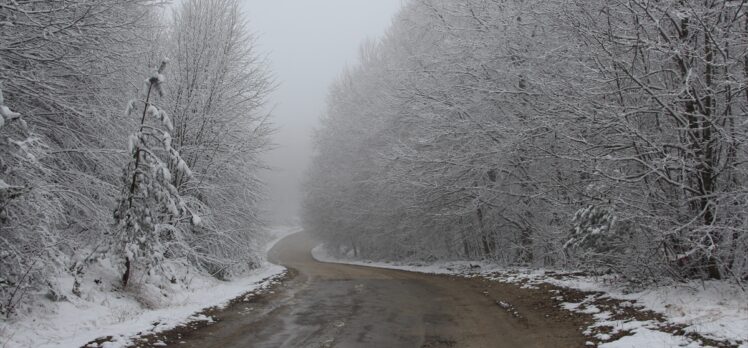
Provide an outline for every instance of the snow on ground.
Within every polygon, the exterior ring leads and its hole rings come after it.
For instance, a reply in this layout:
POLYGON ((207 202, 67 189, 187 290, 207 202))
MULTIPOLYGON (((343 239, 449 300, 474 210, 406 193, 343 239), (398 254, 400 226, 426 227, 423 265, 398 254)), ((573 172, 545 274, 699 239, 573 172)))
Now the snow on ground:
MULTIPOLYGON (((500 281, 529 284, 549 283, 557 286, 592 292, 600 292, 604 294, 588 300, 603 298, 610 298, 624 301, 634 307, 646 309, 663 315, 668 323, 682 325, 685 332, 695 333, 709 339, 731 342, 735 344, 742 342, 742 347, 748 348, 748 294, 737 285, 725 282, 711 281, 664 285, 644 290, 632 291, 621 284, 604 277, 592 277, 542 270, 515 269, 509 272, 503 270, 496 273, 493 277, 500 281)), ((628 336, 604 347, 634 347, 639 345, 627 345, 638 337, 650 338, 662 343, 661 347, 684 346, 693 346, 685 344, 684 338, 680 336, 666 340, 661 332, 651 330, 663 325, 659 323, 642 321, 636 324, 620 321, 607 321, 603 316, 608 312, 602 312, 598 319, 598 326, 604 325, 631 331, 634 336, 628 336), (629 328, 625 325, 639 325, 629 328)))
POLYGON ((635 330, 634 335, 626 336, 612 342, 604 343, 598 346, 602 348, 627 348, 650 347, 674 347, 697 348, 703 346, 683 336, 674 335, 660 331, 651 329, 639 324, 641 322, 630 322, 637 325, 631 325, 629 329, 635 330))
MULTIPOLYGON (((193 274, 188 277, 186 284, 177 284, 164 291, 144 291, 155 298, 134 298, 131 294, 115 291, 103 284, 115 284, 118 274, 111 265, 102 265, 88 273, 97 273, 98 283, 81 284, 81 297, 66 293, 64 300, 55 302, 42 297, 34 307, 10 320, 0 320, 0 348, 29 347, 79 347, 93 340, 112 335, 113 339, 102 346, 109 348, 126 346, 133 336, 143 333, 153 333, 163 331, 191 321, 211 320, 211 318, 195 314, 206 308, 226 305, 231 300, 245 293, 263 288, 271 284, 274 278, 283 273, 286 268, 266 262, 247 276, 226 282, 201 274, 193 274), (159 303, 150 308, 143 303, 159 303)), ((289 234, 299 232, 299 227, 279 227, 271 229, 264 251, 268 250, 278 241, 289 234)), ((73 284, 73 278, 63 278, 55 281, 73 284)))
POLYGON ((268 240, 265 244, 264 253, 266 257, 268 251, 278 242, 282 239, 292 234, 298 233, 304 230, 300 227, 296 226, 278 226, 270 229, 268 236, 268 240))
POLYGON ((383 262, 378 262, 365 260, 345 259, 337 258, 329 254, 323 245, 319 245, 312 250, 312 254, 315 259, 322 262, 339 263, 372 267, 394 269, 424 273, 435 274, 463 274, 470 273, 470 270, 479 270, 483 268, 487 268, 489 264, 478 262, 466 262, 462 261, 444 262, 440 262, 429 264, 417 262, 407 263, 383 262))
POLYGON ((582 302, 567 302, 560 304, 568 310, 594 315, 595 321, 587 330, 586 334, 594 334, 596 328, 605 327, 613 328, 609 334, 597 333, 596 338, 604 342, 600 347, 613 348, 644 347, 701 347, 699 343, 680 335, 675 335, 659 330, 664 324, 652 320, 610 319, 615 315, 608 310, 601 310, 592 303, 596 300, 609 298, 621 301, 621 305, 627 305, 661 314, 669 324, 681 325, 686 333, 695 333, 709 339, 730 342, 743 348, 748 348, 748 292, 742 290, 738 285, 716 281, 669 285, 638 291, 631 291, 622 284, 614 282, 609 278, 593 277, 551 271, 514 268, 510 269, 482 262, 442 262, 433 264, 376 262, 334 258, 320 245, 311 252, 318 261, 350 264, 436 274, 448 274, 468 276, 482 276, 504 282, 520 284, 524 287, 534 287, 539 284, 545 283, 586 292, 597 292, 602 294, 590 296, 582 302), (620 332, 631 333, 609 343, 610 336, 620 332))

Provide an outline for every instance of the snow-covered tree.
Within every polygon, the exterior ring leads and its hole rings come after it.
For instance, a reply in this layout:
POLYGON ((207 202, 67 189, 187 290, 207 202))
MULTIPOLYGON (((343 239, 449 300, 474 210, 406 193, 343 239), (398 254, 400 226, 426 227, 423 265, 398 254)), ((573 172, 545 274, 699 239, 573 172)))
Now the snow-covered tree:
POLYGON ((115 184, 125 151, 115 150, 115 143, 126 138, 123 130, 129 124, 125 118, 112 116, 120 107, 115 101, 127 87, 119 78, 135 71, 130 64, 149 48, 143 34, 154 29, 153 0, 37 1, 19 0, 0 4, 0 74, 5 107, 24 116, 14 120, 15 116, 6 114, 0 132, 0 168, 2 179, 9 187, 23 188, 23 193, 4 203, 4 212, 0 222, 0 273, 4 279, 0 296, 0 310, 8 313, 43 294, 58 300, 57 294, 69 290, 72 285, 59 281, 67 273, 77 273, 83 269, 87 258, 102 240, 101 231, 107 230, 111 221, 111 208, 116 192, 115 184))
POLYGON ((139 130, 130 136, 128 150, 133 155, 125 170, 123 179, 123 193, 115 213, 116 226, 118 237, 117 252, 124 260, 123 286, 127 286, 134 272, 150 272, 162 266, 170 244, 184 243, 183 233, 176 225, 186 216, 196 225, 200 225, 200 217, 189 212, 179 193, 172 183, 173 175, 169 168, 175 168, 175 173, 185 178, 191 177, 191 171, 176 149, 172 145, 172 138, 170 133, 173 129, 173 124, 168 114, 156 106, 152 99, 163 95, 164 75, 167 61, 162 61, 155 74, 146 80, 140 99, 135 99, 129 102, 126 113, 128 117, 136 113, 140 120, 139 130))
POLYGON ((187 20, 166 21, 161 0, 18 0, 0 5, 0 81, 2 85, 0 144, 0 312, 9 313, 44 297, 58 301, 66 296, 81 296, 82 282, 93 282, 110 289, 118 281, 104 282, 93 277, 97 269, 124 264, 130 251, 131 270, 128 282, 151 274, 169 281, 174 274, 168 268, 179 262, 181 270, 205 272, 221 277, 251 269, 257 256, 254 245, 261 227, 258 206, 263 186, 254 173, 262 166, 257 154, 268 147, 269 121, 258 109, 273 86, 235 1, 195 2, 187 20), (142 67, 157 65, 159 56, 174 56, 169 87, 158 81, 139 90, 129 82, 149 72, 142 67), (133 114, 123 118, 124 95, 141 94, 130 107, 133 114), (112 209, 116 205, 118 225, 112 229, 112 209), (197 51, 211 54, 190 60, 197 51), (158 87, 167 89, 164 98, 158 96, 158 87), (121 146, 130 141, 132 152, 121 146), (123 175, 122 163, 130 162, 123 175), (175 129, 169 129, 167 113, 175 129), (190 167, 196 168, 192 176, 187 174, 190 167), (196 71, 201 79, 190 79, 196 71))
POLYGON ((267 63, 259 53, 254 38, 247 25, 238 0, 188 0, 180 3, 175 11, 172 25, 169 31, 169 55, 172 59, 172 76, 164 106, 173 118, 174 125, 173 140, 194 174, 194 180, 188 182, 181 174, 175 174, 175 185, 189 207, 203 212, 203 225, 190 231, 188 242, 194 252, 188 255, 193 263, 217 276, 226 277, 251 269, 257 264, 255 245, 263 226, 259 211, 259 203, 263 196, 263 185, 258 179, 258 171, 264 168, 259 155, 270 147, 269 136, 273 132, 267 116, 261 108, 274 85, 268 70, 267 63))
POLYGON ((726 275, 746 277, 745 187, 745 128, 740 120, 746 109, 745 8, 738 2, 724 0, 664 2, 630 0, 472 1, 421 0, 408 2, 379 43, 365 46, 359 66, 349 71, 331 89, 327 115, 317 138, 317 152, 307 183, 305 225, 344 251, 374 258, 450 258, 491 259, 511 264, 569 266, 598 263, 633 277, 656 278, 660 276, 722 278, 726 275), (602 209, 615 212, 617 223, 610 231, 587 226, 602 209))
POLYGON ((48 216, 53 217, 60 213, 59 201, 45 201, 43 195, 33 187, 34 176, 45 176, 49 173, 38 161, 37 156, 43 155, 45 148, 36 135, 30 132, 28 126, 19 113, 13 111, 3 95, 2 87, 0 83, 0 160, 0 234, 0 301, 0 314, 11 315, 27 290, 41 279, 42 274, 38 270, 48 265, 37 265, 38 261, 28 254, 44 259, 49 256, 43 247, 30 248, 33 244, 42 245, 57 239, 55 235, 44 229, 43 222, 35 222, 35 211, 40 208, 49 209, 48 216), (29 234, 28 227, 32 228, 29 234))

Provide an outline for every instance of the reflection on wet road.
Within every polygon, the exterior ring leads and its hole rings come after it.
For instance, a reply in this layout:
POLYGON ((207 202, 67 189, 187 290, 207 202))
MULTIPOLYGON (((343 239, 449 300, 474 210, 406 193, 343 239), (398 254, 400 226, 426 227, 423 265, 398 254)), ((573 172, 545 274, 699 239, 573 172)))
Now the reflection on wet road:
POLYGON ((208 327, 179 347, 449 347, 551 347, 578 346, 582 337, 567 325, 525 319, 519 320, 500 308, 489 297, 482 294, 484 284, 480 280, 422 274, 392 270, 318 262, 311 257, 310 250, 317 244, 304 233, 289 236, 277 244, 270 252, 271 260, 296 271, 297 275, 268 299, 231 310, 220 323, 208 327))

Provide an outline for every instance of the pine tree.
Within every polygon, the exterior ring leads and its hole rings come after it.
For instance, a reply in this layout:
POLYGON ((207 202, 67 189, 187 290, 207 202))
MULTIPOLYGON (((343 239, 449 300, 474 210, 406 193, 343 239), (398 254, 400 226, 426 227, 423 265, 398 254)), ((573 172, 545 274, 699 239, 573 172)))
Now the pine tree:
POLYGON ((163 96, 164 72, 167 64, 166 60, 161 63, 154 75, 146 80, 141 98, 129 102, 126 113, 130 117, 141 104, 142 108, 139 130, 129 136, 129 150, 132 156, 124 172, 122 195, 115 213, 116 226, 119 238, 117 246, 119 256, 123 256, 125 269, 122 276, 123 286, 127 286, 136 270, 148 274, 162 265, 170 243, 178 243, 184 240, 183 234, 177 225, 183 217, 190 215, 192 224, 199 224, 200 217, 191 214, 172 182, 172 174, 168 168, 175 168, 180 176, 190 178, 191 171, 172 144, 171 132, 173 127, 171 120, 167 113, 156 106, 152 100, 156 95, 163 96))

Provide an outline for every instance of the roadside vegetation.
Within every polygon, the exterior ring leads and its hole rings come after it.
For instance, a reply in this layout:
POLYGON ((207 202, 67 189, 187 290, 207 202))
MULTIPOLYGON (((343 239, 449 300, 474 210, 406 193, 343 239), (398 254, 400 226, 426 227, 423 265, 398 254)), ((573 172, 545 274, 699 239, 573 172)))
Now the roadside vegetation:
POLYGON ((268 149, 272 127, 260 109, 275 84, 239 9, 239 0, 185 0, 172 7, 161 1, 80 0, 18 1, 0 3, 0 81, 2 85, 0 128, 0 315, 9 319, 35 311, 44 303, 74 298, 97 298, 97 293, 122 292, 149 307, 159 307, 188 286, 195 275, 227 279, 258 267, 262 250, 257 250, 262 223, 257 213, 263 187, 256 174, 263 166, 258 155, 268 149))
POLYGON ((698 279, 710 279, 741 283, 748 280, 748 209, 746 151, 748 96, 748 13, 744 2, 729 0, 680 1, 609 0, 477 1, 416 0, 408 2, 383 38, 363 45, 359 64, 343 73, 329 92, 328 109, 316 138, 316 154, 307 181, 303 226, 325 240, 331 253, 378 261, 486 260, 501 265, 583 270, 596 274, 612 273, 628 284, 638 286, 698 279))

